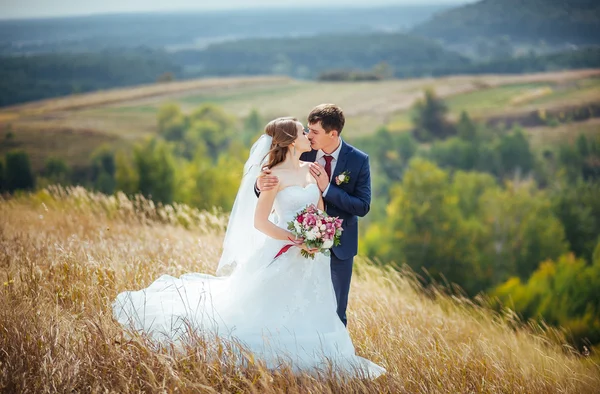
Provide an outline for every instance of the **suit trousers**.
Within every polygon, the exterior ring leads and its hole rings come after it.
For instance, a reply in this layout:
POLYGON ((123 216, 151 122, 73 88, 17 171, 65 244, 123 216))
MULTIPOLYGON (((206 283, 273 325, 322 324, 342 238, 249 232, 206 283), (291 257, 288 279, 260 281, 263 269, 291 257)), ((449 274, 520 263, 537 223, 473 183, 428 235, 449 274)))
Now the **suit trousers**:
POLYGON ((346 308, 347 310, 348 298, 352 274, 353 262, 353 257, 345 260, 341 260, 336 257, 334 253, 331 253, 331 273, 334 290, 337 302, 337 314, 345 326, 347 325, 346 308))

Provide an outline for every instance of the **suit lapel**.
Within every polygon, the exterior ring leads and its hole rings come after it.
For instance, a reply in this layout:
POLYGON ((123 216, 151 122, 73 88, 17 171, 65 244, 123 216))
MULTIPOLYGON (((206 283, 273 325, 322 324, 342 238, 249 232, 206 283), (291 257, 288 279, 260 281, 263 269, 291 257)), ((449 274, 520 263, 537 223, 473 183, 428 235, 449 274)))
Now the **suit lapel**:
POLYGON ((346 167, 348 159, 348 154, 349 154, 351 150, 349 146, 342 139, 342 147, 340 151, 340 153, 338 157, 338 161, 336 164, 331 183, 335 183, 335 178, 344 171, 346 170, 346 167))
MULTIPOLYGON (((349 154, 352 150, 350 146, 342 140, 342 146, 338 157, 338 161, 335 167, 334 173, 330 183, 335 184, 335 178, 344 171, 346 170, 347 163, 349 154)), ((312 150, 303 154, 301 158, 303 161, 312 162, 316 162, 318 150, 312 150)))
POLYGON ((311 150, 310 152, 306 152, 301 156, 301 160, 308 162, 315 162, 316 160, 318 150, 311 150))

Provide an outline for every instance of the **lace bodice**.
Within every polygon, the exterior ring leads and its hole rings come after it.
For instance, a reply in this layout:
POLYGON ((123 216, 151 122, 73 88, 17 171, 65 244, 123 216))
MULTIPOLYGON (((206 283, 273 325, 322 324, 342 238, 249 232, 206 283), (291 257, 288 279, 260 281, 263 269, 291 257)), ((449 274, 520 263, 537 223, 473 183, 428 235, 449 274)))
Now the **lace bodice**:
POLYGON ((275 212, 278 218, 277 222, 280 227, 287 227, 287 223, 292 220, 295 214, 310 204, 318 204, 320 195, 320 191, 317 184, 311 183, 304 187, 297 185, 287 187, 282 190, 276 195, 274 205, 275 212))

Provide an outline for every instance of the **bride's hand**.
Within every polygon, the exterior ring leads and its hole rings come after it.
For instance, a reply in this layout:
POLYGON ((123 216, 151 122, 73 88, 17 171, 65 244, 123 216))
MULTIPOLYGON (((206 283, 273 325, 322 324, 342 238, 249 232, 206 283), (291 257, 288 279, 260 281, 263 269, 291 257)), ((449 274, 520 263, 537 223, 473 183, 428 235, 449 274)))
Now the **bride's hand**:
POLYGON ((300 237, 291 238, 290 236, 289 240, 293 242, 296 246, 304 250, 308 253, 311 254, 317 253, 320 250, 317 248, 310 248, 310 247, 306 245, 304 238, 300 237))
POLYGON ((277 187, 279 183, 279 180, 277 176, 271 175, 271 170, 266 168, 260 173, 257 179, 256 185, 259 191, 262 192, 271 190, 277 187))
POLYGON ((301 244, 297 246, 301 247, 300 248, 304 250, 311 255, 316 253, 320 250, 317 248, 311 248, 304 243, 301 244))

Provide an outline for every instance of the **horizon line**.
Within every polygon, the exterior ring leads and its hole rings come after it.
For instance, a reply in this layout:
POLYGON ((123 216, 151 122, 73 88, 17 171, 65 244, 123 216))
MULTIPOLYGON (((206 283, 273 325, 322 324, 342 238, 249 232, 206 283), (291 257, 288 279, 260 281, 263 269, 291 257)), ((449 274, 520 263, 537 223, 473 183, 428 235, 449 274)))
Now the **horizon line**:
MULTIPOLYGON (((0 22, 18 22, 65 19, 100 17, 142 15, 172 15, 198 13, 216 14, 230 12, 248 12, 266 10, 279 11, 292 10, 309 10, 315 5, 298 6, 258 5, 251 7, 241 7, 203 8, 185 8, 170 10, 153 10, 102 12, 97 12, 74 14, 52 15, 43 15, 4 17, 0 17, 0 22)), ((400 4, 379 3, 364 5, 355 4, 341 5, 333 5, 329 7, 322 7, 319 9, 336 9, 341 7, 345 10, 352 9, 362 10, 369 9, 403 8, 435 6, 442 6, 453 7, 475 2, 477 0, 455 0, 451 2, 436 1, 426 2, 420 2, 416 0, 414 3, 400 4)))

